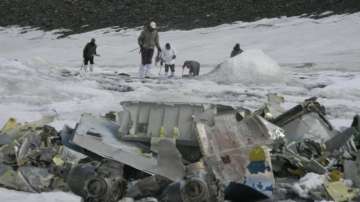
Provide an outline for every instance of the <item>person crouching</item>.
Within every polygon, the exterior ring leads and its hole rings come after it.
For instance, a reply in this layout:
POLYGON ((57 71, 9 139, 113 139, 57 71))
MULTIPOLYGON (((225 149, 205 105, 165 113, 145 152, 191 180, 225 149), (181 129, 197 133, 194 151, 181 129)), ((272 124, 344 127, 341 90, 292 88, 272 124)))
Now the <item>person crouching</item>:
POLYGON ((189 69, 189 73, 188 76, 199 76, 200 68, 200 63, 196 61, 192 60, 188 60, 184 62, 183 67, 183 71, 185 67, 189 69))

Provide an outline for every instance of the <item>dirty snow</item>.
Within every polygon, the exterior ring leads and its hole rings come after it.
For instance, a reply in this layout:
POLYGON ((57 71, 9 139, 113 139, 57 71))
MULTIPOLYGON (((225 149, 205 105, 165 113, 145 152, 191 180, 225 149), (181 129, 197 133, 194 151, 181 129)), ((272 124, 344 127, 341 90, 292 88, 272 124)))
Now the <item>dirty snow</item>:
MULTIPOLYGON (((73 126, 83 112, 90 112, 99 115, 111 110, 121 110, 120 101, 129 100, 196 102, 219 103, 256 109, 266 101, 266 94, 276 92, 285 97, 284 107, 290 107, 311 96, 317 96, 326 107, 330 119, 338 128, 349 125, 353 116, 360 111, 360 13, 348 15, 336 15, 317 20, 297 17, 265 19, 250 23, 240 22, 215 27, 183 31, 177 30, 160 33, 161 43, 170 42, 177 50, 176 73, 177 79, 155 79, 142 82, 137 79, 129 79, 118 76, 121 72, 136 75, 139 64, 139 55, 135 41, 141 29, 132 29, 116 31, 109 28, 71 36, 63 39, 56 39, 56 32, 44 32, 25 28, 28 33, 20 34, 25 29, 16 27, 0 28, 0 122, 1 126, 10 117, 15 117, 20 121, 30 121, 39 119, 43 115, 56 115, 54 126, 60 130, 65 123, 73 126), (210 73, 219 63, 228 64, 223 70, 230 69, 233 74, 224 74, 222 78, 181 79, 183 60, 199 60, 202 65, 200 74, 210 73), (94 73, 79 73, 82 49, 92 36, 96 38, 101 56, 95 59, 97 65, 94 73), (231 62, 222 63, 228 59, 234 43, 240 43, 245 53, 231 62), (125 85, 135 89, 130 92, 121 92, 125 85)), ((77 197, 63 193, 37 194, 28 194, 0 189, 0 201, 23 201, 27 196, 29 201, 80 201, 77 197)), ((153 74, 157 76, 160 68, 154 66, 153 74)))
POLYGON ((72 194, 61 192, 38 193, 28 193, 9 190, 2 188, 0 188, 0 201, 3 202, 13 202, 17 201, 36 202, 42 201, 47 202, 80 202, 80 198, 72 194))
POLYGON ((309 192, 312 190, 315 190, 320 187, 323 186, 326 181, 327 177, 325 175, 321 175, 314 173, 307 173, 306 175, 299 180, 299 182, 295 183, 294 184, 292 188, 297 194, 303 198, 310 198, 309 192))

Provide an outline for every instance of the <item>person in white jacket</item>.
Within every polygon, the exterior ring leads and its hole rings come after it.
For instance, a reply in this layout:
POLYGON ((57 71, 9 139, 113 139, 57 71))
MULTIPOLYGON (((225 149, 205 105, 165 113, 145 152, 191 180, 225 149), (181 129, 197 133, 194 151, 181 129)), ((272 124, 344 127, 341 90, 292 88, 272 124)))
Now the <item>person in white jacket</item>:
POLYGON ((165 47, 161 53, 161 60, 165 65, 165 76, 168 76, 169 68, 171 71, 171 76, 174 76, 175 70, 175 66, 176 52, 174 48, 172 47, 171 47, 170 43, 166 43, 165 47))

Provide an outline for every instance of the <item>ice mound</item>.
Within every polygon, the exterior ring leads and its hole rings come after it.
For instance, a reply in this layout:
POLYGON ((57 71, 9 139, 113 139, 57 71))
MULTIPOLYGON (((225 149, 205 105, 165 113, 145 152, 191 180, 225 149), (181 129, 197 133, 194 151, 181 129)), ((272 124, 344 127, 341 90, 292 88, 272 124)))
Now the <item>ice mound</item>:
POLYGON ((203 79, 211 80, 220 83, 263 83, 284 81, 284 77, 283 72, 277 62, 272 59, 268 56, 261 50, 247 50, 241 54, 232 58, 230 58, 217 66, 214 70, 202 76, 203 79))

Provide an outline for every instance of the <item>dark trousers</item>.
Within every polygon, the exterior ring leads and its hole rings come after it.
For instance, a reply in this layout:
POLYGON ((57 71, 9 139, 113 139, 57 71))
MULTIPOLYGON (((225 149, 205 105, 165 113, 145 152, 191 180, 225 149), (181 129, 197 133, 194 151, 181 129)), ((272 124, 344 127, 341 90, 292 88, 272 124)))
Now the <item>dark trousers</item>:
POLYGON ((171 64, 165 64, 165 72, 167 73, 169 70, 170 67, 171 72, 175 72, 175 65, 174 64, 170 65, 171 64))
POLYGON ((193 67, 189 68, 189 74, 193 76, 199 76, 199 68, 198 68, 193 67))
POLYGON ((141 53, 142 65, 151 64, 152 64, 152 60, 154 52, 154 49, 148 48, 142 48, 141 53))
POLYGON ((84 65, 88 65, 88 62, 90 62, 90 64, 94 64, 94 57, 92 56, 90 57, 84 57, 84 65))

